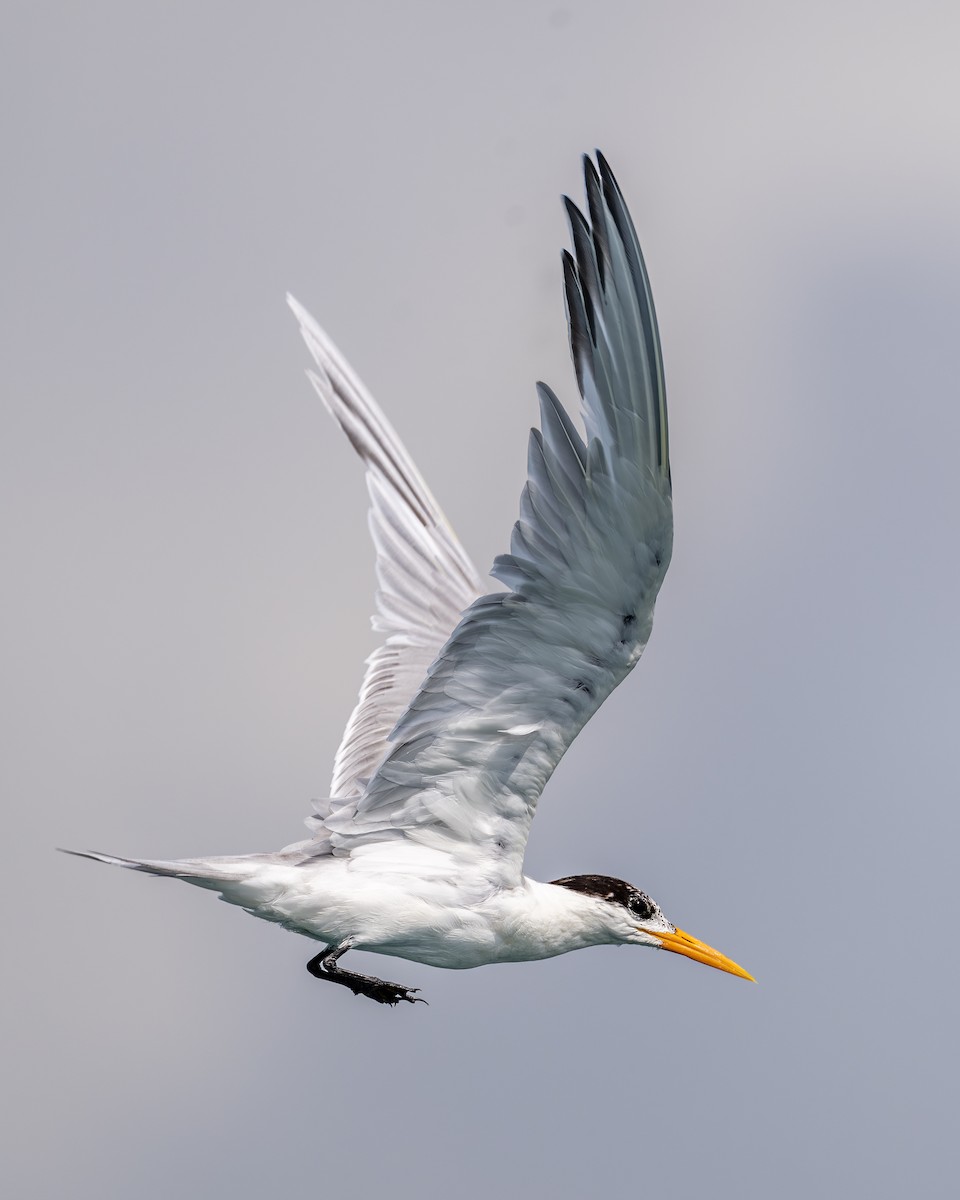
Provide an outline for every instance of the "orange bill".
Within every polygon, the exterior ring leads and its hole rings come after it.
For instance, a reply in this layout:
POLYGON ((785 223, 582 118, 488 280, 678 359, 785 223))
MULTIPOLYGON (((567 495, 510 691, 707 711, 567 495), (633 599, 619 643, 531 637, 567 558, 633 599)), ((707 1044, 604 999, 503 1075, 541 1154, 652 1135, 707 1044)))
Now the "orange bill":
POLYGON ((712 967, 755 982, 754 977, 737 964, 716 950, 680 929, 676 929, 674 933, 658 932, 654 935, 661 941, 663 949, 676 953, 712 967))

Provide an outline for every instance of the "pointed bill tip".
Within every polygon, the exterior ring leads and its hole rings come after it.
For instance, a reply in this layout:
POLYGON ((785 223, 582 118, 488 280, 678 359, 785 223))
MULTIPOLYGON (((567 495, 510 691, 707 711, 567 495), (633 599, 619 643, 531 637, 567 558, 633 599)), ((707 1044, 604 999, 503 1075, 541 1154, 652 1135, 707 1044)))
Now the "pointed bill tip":
POLYGON ((738 964, 710 946, 682 930, 677 929, 672 933, 655 933, 664 949, 755 983, 755 978, 738 964))

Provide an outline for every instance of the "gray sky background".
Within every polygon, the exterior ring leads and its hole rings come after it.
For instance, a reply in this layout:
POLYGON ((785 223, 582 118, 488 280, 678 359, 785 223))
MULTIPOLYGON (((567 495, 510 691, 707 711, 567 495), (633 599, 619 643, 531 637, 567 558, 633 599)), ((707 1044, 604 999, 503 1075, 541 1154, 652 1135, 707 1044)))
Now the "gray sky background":
POLYGON ((27 1197, 502 1196, 772 1197, 946 1195, 956 1166, 957 785, 960 227, 958 8, 944 4, 485 3, 8 4, 3 42, 3 562, 4 1028, 14 1195, 27 1197), (581 197, 579 154, 600 145, 628 195, 653 277, 669 380, 677 546, 645 660, 580 739, 552 781, 533 830, 527 870, 542 879, 585 870, 620 875, 652 892, 672 918, 755 972, 756 988, 668 955, 605 948, 535 964, 451 974, 389 960, 358 959, 422 990, 432 1006, 390 1011, 312 981, 303 968, 314 947, 185 887, 54 855, 55 844, 158 857, 273 849, 297 837, 312 795, 325 794, 332 757, 361 679, 373 585, 361 469, 302 377, 308 359, 282 297, 290 288, 333 334, 389 413, 479 566, 505 547, 518 502, 538 376, 572 400, 560 285, 561 190, 581 197))

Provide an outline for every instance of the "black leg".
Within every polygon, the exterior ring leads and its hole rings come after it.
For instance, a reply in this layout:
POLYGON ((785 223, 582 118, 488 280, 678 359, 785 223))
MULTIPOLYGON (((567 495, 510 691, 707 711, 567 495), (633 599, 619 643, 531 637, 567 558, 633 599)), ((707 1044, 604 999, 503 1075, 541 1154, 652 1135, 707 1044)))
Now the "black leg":
POLYGON ((420 989, 409 989, 400 985, 369 976, 342 970, 337 964, 337 960, 351 947, 349 941, 336 946, 328 947, 308 962, 307 969, 315 978, 328 980, 348 987, 357 995, 364 995, 382 1004, 395 1005, 402 1000, 412 1003, 425 1001, 413 994, 420 989))

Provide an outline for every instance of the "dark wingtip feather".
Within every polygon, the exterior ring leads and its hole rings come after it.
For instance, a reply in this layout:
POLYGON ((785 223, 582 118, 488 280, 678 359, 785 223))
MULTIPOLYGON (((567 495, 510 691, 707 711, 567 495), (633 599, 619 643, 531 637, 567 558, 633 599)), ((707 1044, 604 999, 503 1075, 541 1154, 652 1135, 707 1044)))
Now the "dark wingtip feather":
POLYGON ((579 387, 582 395, 584 388, 583 364, 590 356, 592 349, 590 334, 590 322, 585 305, 585 301, 575 262, 568 250, 562 250, 564 286, 571 350, 579 387))
POLYGON ((583 159, 585 186, 598 275, 601 287, 606 287, 607 264, 610 257, 607 241, 602 184, 595 165, 588 156, 584 154, 583 159))
POLYGON ((670 483, 669 448, 666 410, 663 393, 663 368, 658 326, 649 278, 642 251, 625 198, 614 174, 602 152, 597 149, 596 154, 604 202, 630 262, 638 297, 641 301, 641 319, 649 360, 654 366, 659 402, 654 409, 658 461, 670 483))
POLYGON ((595 346, 597 338, 596 317, 596 306, 599 302, 602 290, 598 276, 596 259, 590 229, 581 211, 566 195, 564 201, 574 247, 576 270, 591 339, 595 346))
POLYGON ((618 192, 620 192, 619 186, 606 158, 600 150, 596 148, 595 153, 600 174, 611 182, 618 192))

